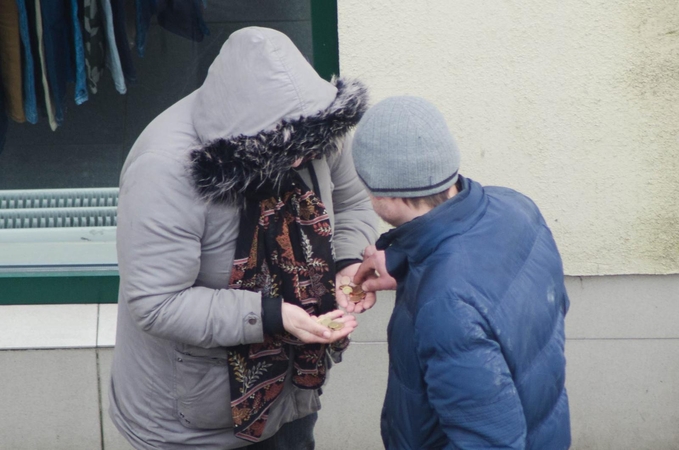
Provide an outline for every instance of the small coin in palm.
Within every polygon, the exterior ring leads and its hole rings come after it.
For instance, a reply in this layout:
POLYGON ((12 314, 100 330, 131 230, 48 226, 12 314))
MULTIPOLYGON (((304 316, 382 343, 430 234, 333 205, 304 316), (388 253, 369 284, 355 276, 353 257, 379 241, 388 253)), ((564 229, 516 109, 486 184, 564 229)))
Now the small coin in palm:
POLYGON ((340 280, 340 285, 339 287, 342 292, 349 297, 349 300, 354 303, 358 303, 365 298, 366 294, 361 287, 356 285, 352 283, 350 278, 344 275, 340 280))
POLYGON ((323 317, 318 319, 317 320, 318 323, 331 329, 332 330, 341 330, 344 326, 345 325, 341 322, 335 321, 327 317, 323 317))

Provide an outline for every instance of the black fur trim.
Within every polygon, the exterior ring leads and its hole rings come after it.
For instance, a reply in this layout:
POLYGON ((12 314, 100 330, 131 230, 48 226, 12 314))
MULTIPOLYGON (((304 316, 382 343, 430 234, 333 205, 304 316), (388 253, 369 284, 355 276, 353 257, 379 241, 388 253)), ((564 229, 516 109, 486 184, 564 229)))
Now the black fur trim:
POLYGON ((367 108, 368 99, 366 87, 359 81, 333 78, 332 82, 338 90, 336 98, 327 109, 315 115, 301 118, 291 121, 283 121, 270 131, 263 131, 253 136, 242 135, 227 139, 219 139, 191 152, 191 173, 195 187, 202 197, 212 202, 237 204, 246 191, 256 190, 266 184, 277 187, 294 162, 300 158, 307 159, 330 155, 337 151, 339 142, 359 121, 367 108))

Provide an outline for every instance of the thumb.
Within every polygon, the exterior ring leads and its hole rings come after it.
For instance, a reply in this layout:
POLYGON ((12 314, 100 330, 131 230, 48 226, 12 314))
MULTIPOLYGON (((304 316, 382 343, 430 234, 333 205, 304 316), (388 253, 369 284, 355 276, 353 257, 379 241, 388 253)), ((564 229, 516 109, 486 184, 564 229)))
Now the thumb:
POLYGON ((374 245, 370 245, 365 248, 363 254, 364 259, 366 259, 368 258, 377 252, 376 246, 374 245))
POLYGON ((394 289, 393 284, 393 280, 385 276, 381 276, 376 278, 370 278, 363 282, 361 286, 363 290, 367 292, 371 292, 383 290, 389 290, 394 289))
POLYGON ((327 327, 320 324, 312 317, 307 327, 307 331, 320 337, 327 338, 331 337, 331 332, 327 327))
POLYGON ((353 282, 356 284, 361 284, 365 278, 371 275, 374 275, 375 271, 375 264, 374 260, 366 256, 366 259, 361 263, 353 277, 353 282))

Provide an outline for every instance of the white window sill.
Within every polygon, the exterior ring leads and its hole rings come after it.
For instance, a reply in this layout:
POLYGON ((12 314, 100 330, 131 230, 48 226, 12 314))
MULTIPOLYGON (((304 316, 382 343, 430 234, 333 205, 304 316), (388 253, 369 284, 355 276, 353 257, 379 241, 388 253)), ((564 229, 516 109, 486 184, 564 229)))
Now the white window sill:
POLYGON ((62 271, 113 271, 117 270, 116 241, 116 227, 93 227, 91 228, 49 228, 27 229, 0 229, 0 273, 14 273, 62 271))
POLYGON ((61 305, 0 305, 0 350, 21 350, 79 348, 113 347, 115 343, 117 304, 91 304, 61 305))

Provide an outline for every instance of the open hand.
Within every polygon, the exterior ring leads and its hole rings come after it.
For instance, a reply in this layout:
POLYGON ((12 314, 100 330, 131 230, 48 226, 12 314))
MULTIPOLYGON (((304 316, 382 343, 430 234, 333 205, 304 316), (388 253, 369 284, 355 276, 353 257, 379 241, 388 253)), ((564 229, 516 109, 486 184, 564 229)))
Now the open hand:
POLYGON ((349 295, 345 294, 341 289, 343 278, 348 278, 352 283, 356 284, 355 275, 361 264, 358 263, 347 266, 336 274, 336 299, 339 305, 348 312, 352 313, 360 313, 373 307, 376 300, 375 292, 365 292, 365 296, 360 301, 356 302, 352 301, 349 295))
POLYGON ((350 315, 345 315, 343 311, 339 310, 335 310, 321 316, 330 318, 333 321, 342 323, 343 325, 341 329, 332 330, 318 322, 316 317, 310 315, 302 308, 289 303, 283 302, 281 309, 284 329, 304 343, 319 343, 328 344, 339 340, 349 335, 356 328, 357 323, 354 317, 350 315))

